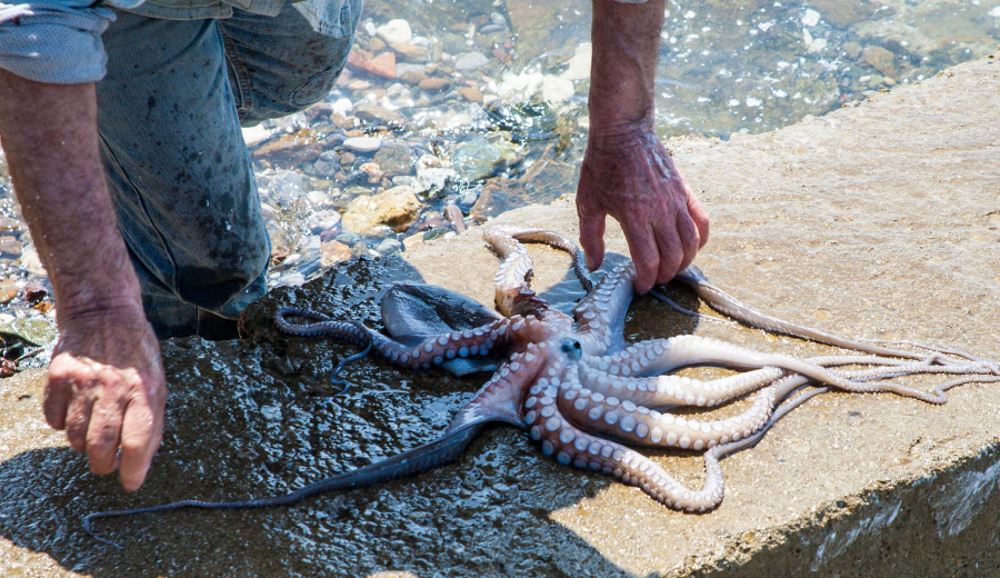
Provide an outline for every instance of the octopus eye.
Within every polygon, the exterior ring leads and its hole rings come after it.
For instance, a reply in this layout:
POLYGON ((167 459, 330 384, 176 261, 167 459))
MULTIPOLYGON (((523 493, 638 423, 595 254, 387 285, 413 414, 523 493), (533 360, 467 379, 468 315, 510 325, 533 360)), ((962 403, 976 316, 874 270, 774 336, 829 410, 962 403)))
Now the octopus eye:
POLYGON ((579 360, 582 355, 582 346, 578 340, 571 338, 566 338, 561 341, 560 347, 561 351, 573 360, 579 360))

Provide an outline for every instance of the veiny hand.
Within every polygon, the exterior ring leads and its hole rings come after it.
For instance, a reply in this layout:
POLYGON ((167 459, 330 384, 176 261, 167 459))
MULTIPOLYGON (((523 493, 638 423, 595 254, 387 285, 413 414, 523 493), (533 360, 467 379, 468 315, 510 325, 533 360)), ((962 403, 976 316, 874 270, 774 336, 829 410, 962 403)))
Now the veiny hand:
POLYGON ((592 271, 602 264, 605 249, 604 240, 606 215, 611 215, 622 225, 637 272, 635 290, 641 294, 650 290, 655 283, 666 283, 692 262, 698 250, 707 242, 709 234, 709 218, 689 188, 667 152, 651 129, 637 128, 610 135, 596 135, 592 132, 583 163, 576 201, 580 224, 580 241, 586 254, 588 266, 592 271))
POLYGON ((57 429, 66 429, 68 441, 75 450, 87 455, 92 473, 106 475, 118 470, 121 484, 126 491, 135 491, 142 485, 162 436, 166 389, 157 340, 140 307, 129 310, 90 312, 60 318, 61 335, 50 364, 44 399, 44 414, 49 425, 57 429))

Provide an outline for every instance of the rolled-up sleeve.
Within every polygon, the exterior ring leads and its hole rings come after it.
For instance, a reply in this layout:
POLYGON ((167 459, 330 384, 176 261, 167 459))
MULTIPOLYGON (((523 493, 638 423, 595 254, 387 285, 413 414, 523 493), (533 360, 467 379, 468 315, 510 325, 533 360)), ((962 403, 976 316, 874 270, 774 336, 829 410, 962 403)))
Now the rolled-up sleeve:
MULTIPOLYGON (((17 4, 0 1, 0 67, 14 74, 34 81, 61 84, 96 82, 104 76, 106 69, 106 56, 100 35, 114 19, 114 11, 86 0, 40 0, 17 4)), ((131 5, 140 2, 127 2, 131 5)))

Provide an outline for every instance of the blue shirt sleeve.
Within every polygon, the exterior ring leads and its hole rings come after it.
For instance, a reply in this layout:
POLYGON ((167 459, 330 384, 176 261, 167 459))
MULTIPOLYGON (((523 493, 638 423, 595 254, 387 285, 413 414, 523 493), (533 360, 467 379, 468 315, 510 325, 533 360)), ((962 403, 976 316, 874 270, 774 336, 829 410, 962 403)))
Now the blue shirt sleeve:
MULTIPOLYGON (((106 70, 106 56, 100 35, 115 18, 113 10, 87 0, 31 0, 18 4, 0 0, 0 68, 22 77, 39 82, 66 84, 95 82, 104 77, 106 70)), ((141 2, 126 0, 119 6, 137 5, 141 2)))

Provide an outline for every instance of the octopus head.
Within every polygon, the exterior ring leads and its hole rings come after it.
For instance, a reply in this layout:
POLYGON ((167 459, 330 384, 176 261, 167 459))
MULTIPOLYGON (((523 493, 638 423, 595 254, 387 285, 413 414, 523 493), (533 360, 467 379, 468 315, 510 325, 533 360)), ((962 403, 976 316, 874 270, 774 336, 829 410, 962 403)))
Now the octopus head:
POLYGON ((582 346, 579 340, 571 337, 563 337, 560 342, 560 351, 567 356, 570 360, 575 361, 579 360, 582 356, 583 353, 582 346))

